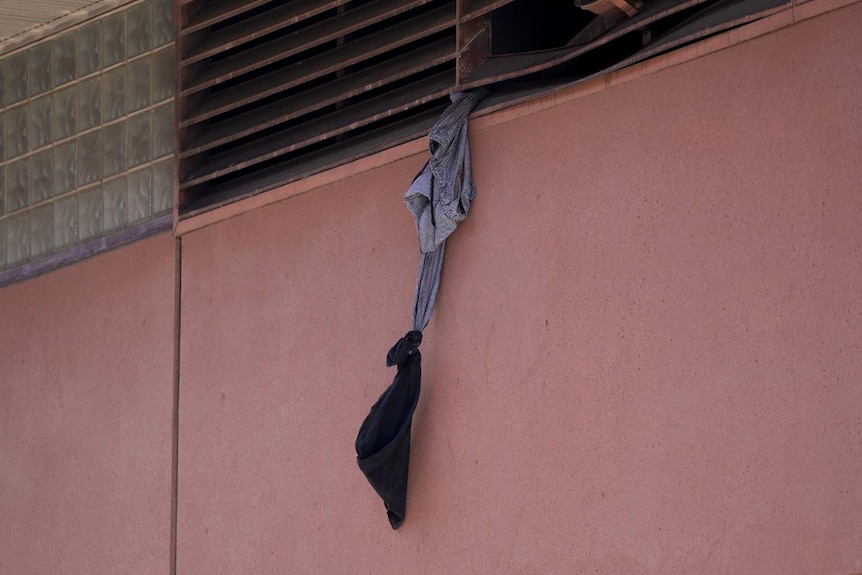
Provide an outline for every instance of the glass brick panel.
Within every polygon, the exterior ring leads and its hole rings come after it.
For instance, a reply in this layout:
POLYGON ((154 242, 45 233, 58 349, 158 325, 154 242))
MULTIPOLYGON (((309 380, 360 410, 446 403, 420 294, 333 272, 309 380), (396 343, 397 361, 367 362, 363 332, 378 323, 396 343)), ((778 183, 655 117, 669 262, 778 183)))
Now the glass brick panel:
POLYGON ((105 184, 103 188, 104 196, 104 229, 106 232, 120 228, 124 226, 126 222, 126 202, 127 182, 125 176, 105 184))
POLYGON ((153 103, 157 103, 174 95, 175 69, 175 48, 171 46, 153 54, 153 103))
POLYGON ((39 256, 53 251, 53 239, 54 223, 53 204, 49 204, 36 208, 30 211, 30 249, 31 257, 39 256))
POLYGON ((78 84, 77 105, 77 126, 78 132, 91 128, 99 124, 101 120, 100 77, 97 76, 83 81, 78 84))
POLYGON ((21 52, 11 56, 5 60, 5 66, 6 104, 9 105, 20 101, 28 97, 29 74, 28 57, 27 52, 21 52))
POLYGON ((76 75, 75 54, 75 32, 70 32, 53 41, 53 83, 55 87, 63 84, 75 79, 76 75))
POLYGON ((173 158, 156 164, 152 167, 153 173, 153 213, 157 214, 171 210, 173 201, 173 158))
POLYGON ((104 176, 110 176, 118 173, 124 170, 126 165, 126 137, 125 122, 122 121, 103 128, 103 166, 104 176))
POLYGON ((79 186, 95 181, 101 178, 102 172, 102 132, 99 130, 80 136, 77 141, 77 180, 79 186))
POLYGON ((54 154, 54 190, 55 194, 60 194, 72 190, 76 184, 77 167, 76 150, 76 140, 70 140, 53 148, 54 154))
POLYGON ((150 160, 151 152, 150 113, 146 112, 130 118, 127 121, 127 137, 128 141, 127 150, 127 166, 131 168, 146 162, 150 160))
POLYGON ((173 123, 174 115, 174 105, 172 101, 153 110, 152 115, 152 157, 155 159, 173 153, 174 143, 174 127, 173 123))
POLYGON ((154 214, 171 213, 176 174, 174 163, 174 99, 176 87, 175 0, 139 0, 126 7, 30 45, 26 49, 0 58, 0 269, 5 269, 152 218, 154 214))
POLYGON ((54 206, 54 246, 56 250, 73 244, 77 241, 77 199, 74 195, 66 199, 57 201, 54 206))
POLYGON ((127 57, 130 58, 150 50, 151 26, 150 6, 149 3, 142 3, 132 8, 127 11, 127 57))
POLYGON ((107 72, 103 75, 102 98, 102 117, 105 122, 118 118, 125 114, 126 84, 126 71, 125 67, 119 67, 107 72))
POLYGON ((103 66, 107 67, 125 59, 125 13, 121 12, 105 18, 102 22, 103 28, 103 66))
POLYGON ((7 110, 5 114, 5 150, 6 158, 9 159, 19 156, 27 151, 28 147, 27 116, 28 109, 26 105, 22 105, 7 110))
POLYGON ((78 30, 77 35, 77 69, 78 77, 85 76, 101 68, 102 52, 103 48, 101 22, 97 21, 78 30))
POLYGON ((153 0, 152 5, 152 27, 153 47, 155 48, 170 42, 175 38, 175 33, 174 0, 153 0))
POLYGON ((29 91, 31 97, 46 92, 51 88, 52 52, 51 44, 47 42, 43 42, 37 44, 29 50, 29 91))
POLYGON ((53 137, 55 141, 63 139, 74 134, 76 127, 76 93, 77 91, 75 86, 69 86, 58 91, 53 94, 53 124, 54 128, 53 137))
POLYGON ((29 195, 30 203, 34 204, 50 198, 53 193, 53 173, 54 169, 53 160, 53 148, 48 148, 33 155, 30 159, 30 180, 29 195))
POLYGON ((28 184, 29 160, 25 158, 6 165, 6 213, 15 211, 28 206, 28 184))
POLYGON ((52 119, 51 121, 52 104, 50 95, 46 95, 35 100, 32 100, 29 105, 30 113, 30 124, 29 122, 30 134, 29 141, 30 149, 33 150, 43 147, 49 144, 51 140, 51 133, 52 119))
POLYGON ((29 258, 29 237, 30 233, 29 212, 25 212, 21 214, 11 217, 6 222, 6 254, 7 266, 25 261, 29 258))
POLYGON ((151 83, 151 56, 146 56, 135 61, 127 65, 128 72, 127 77, 128 86, 126 104, 126 110, 128 114, 147 106, 150 104, 151 83))
POLYGON ((128 176, 127 219, 130 224, 147 219, 152 214, 151 187, 151 175, 149 167, 130 174, 128 176))
POLYGON ((103 216, 104 211, 102 190, 100 186, 93 189, 85 191, 77 195, 78 217, 78 231, 80 240, 84 240, 99 236, 102 232, 103 216))

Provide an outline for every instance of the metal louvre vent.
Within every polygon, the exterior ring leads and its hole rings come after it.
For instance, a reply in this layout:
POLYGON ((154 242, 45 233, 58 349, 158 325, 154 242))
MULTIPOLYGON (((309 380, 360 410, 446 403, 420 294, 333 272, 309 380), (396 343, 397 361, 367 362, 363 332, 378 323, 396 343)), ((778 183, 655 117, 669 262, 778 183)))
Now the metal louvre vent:
POLYGON ((189 215, 243 195, 259 192, 426 133, 445 104, 455 84, 456 2, 423 0, 300 0, 288 1, 194 0, 183 5, 180 45, 180 213, 189 215))
POLYGON ((788 0, 498 0, 181 0, 179 50, 179 217, 185 217, 294 181, 426 134, 448 102, 449 92, 485 86, 493 88, 481 105, 491 111, 558 87, 586 80, 785 8, 788 0))

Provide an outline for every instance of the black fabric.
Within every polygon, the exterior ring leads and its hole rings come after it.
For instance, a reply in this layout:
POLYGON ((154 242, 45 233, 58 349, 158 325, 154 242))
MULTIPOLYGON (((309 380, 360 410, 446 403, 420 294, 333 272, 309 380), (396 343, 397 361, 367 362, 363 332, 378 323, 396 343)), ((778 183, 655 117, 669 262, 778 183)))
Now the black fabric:
POLYGON ((394 530, 401 526, 405 516, 412 419, 419 398, 421 382, 421 355, 418 348, 422 340, 422 332, 410 331, 391 348, 387 355, 387 366, 397 365, 397 373, 392 383, 374 404, 360 429, 355 444, 359 468, 384 502, 389 522, 394 530))

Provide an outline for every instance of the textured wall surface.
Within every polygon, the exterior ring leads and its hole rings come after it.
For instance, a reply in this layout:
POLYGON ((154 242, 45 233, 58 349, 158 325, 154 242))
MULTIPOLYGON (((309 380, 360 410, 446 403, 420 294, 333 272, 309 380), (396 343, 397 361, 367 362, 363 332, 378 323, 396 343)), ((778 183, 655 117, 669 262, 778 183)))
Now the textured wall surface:
POLYGON ((29 281, 0 289, 0 573, 11 575, 169 573, 171 498, 171 455, 173 388, 174 285, 173 238, 163 234, 29 281))
MULTIPOLYGON (((353 443, 362 419, 395 372, 384 367, 385 352, 409 327, 417 258, 415 228, 400 196, 426 158, 411 157, 187 234, 182 239, 177 565, 178 574, 432 573, 707 573, 856 574, 862 572, 862 289, 862 59, 862 3, 516 120, 504 113, 476 121, 471 136, 478 196, 469 219, 449 242, 438 307, 425 334, 423 392, 415 418, 407 520, 398 532, 390 530, 382 504, 356 467, 353 443)), ((0 290, 0 574, 170 574, 175 255, 172 237, 164 234, 0 290)))
POLYGON ((408 329, 416 260, 415 230, 399 197, 425 158, 414 157, 184 236, 179 469, 178 573, 854 573, 862 571, 862 385, 862 166, 862 59, 862 6, 857 5, 582 99, 471 134, 479 197, 468 220, 449 243, 438 307, 425 336, 423 396, 415 420, 407 521, 392 533, 380 502, 356 467, 352 441, 366 412, 394 374, 383 366, 386 349, 408 329))

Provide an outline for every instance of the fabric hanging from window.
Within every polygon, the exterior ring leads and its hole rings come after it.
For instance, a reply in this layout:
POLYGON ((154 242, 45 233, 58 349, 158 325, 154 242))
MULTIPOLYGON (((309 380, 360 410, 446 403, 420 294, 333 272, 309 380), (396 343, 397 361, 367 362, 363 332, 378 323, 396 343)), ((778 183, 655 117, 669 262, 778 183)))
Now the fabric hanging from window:
POLYGON ((387 354, 387 366, 397 365, 398 371, 392 383, 376 402, 363 422, 356 440, 357 462, 361 470, 384 503, 392 529, 398 529, 405 519, 412 417, 418 402, 421 384, 421 355, 418 349, 435 304, 447 238, 466 217, 476 192, 472 182, 467 126, 468 115, 485 92, 452 93, 452 101, 429 133, 429 143, 431 157, 406 192, 404 201, 415 218, 419 237, 420 256, 413 315, 413 329, 397 342, 387 354))
POLYGON ((427 326, 435 304, 444 254, 446 240, 455 230, 458 224, 467 217, 471 202, 476 197, 476 190, 473 186, 467 126, 467 117, 485 92, 481 91, 470 93, 452 93, 452 103, 444 112, 429 134, 429 145, 431 157, 405 194, 404 201, 416 220, 420 251, 419 269, 413 315, 413 330, 421 331, 427 326))

